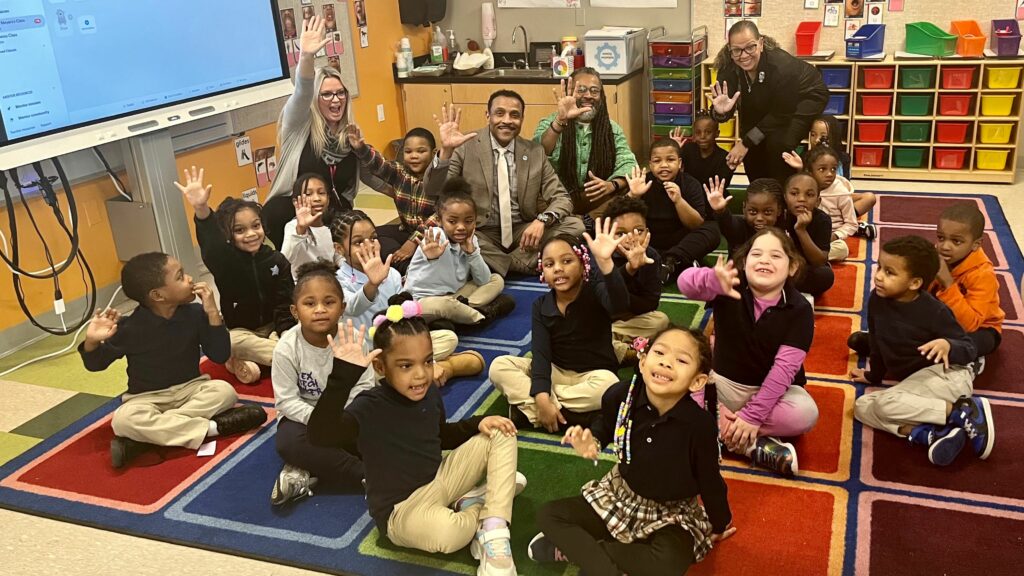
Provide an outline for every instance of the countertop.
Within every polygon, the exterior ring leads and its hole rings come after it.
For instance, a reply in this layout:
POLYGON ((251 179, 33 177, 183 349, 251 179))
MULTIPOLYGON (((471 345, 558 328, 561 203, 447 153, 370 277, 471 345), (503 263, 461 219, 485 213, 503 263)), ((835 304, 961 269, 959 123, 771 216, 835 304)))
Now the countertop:
MULTIPOLYGON (((440 76, 394 78, 396 84, 525 84, 545 84, 558 85, 563 78, 550 76, 544 77, 499 77, 461 76, 448 73, 440 76)), ((618 75, 602 75, 601 80, 604 85, 612 86, 621 84, 639 74, 644 73, 642 68, 626 74, 618 75)))

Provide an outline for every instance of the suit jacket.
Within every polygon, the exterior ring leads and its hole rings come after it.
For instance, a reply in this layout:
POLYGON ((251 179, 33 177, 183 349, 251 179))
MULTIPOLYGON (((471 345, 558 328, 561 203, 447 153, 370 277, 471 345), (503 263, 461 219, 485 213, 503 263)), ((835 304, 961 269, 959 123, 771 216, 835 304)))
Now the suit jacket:
MULTIPOLYGON (((522 221, 529 222, 545 211, 555 213, 561 220, 572 214, 573 206, 571 198, 559 179, 540 144, 517 136, 515 143, 516 180, 517 188, 515 192, 522 221)), ((473 190, 473 198, 476 204, 478 222, 498 224, 500 220, 496 216, 491 221, 492 195, 496 185, 494 181, 494 160, 489 129, 485 127, 477 131, 478 137, 456 149, 450 159, 449 176, 461 176, 469 182, 473 190)))

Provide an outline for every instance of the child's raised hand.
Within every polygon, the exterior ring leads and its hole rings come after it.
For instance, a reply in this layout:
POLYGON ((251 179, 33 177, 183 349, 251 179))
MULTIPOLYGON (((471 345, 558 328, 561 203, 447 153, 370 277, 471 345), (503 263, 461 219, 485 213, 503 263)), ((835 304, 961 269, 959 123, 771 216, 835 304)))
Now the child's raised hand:
POLYGON ((571 445, 578 455, 589 460, 597 460, 599 453, 598 445, 592 434, 591 429, 585 429, 578 425, 574 425, 567 430, 561 441, 561 445, 571 445))
POLYGON ((920 353, 935 364, 942 363, 947 370, 949 367, 949 354, 951 346, 948 340, 943 338, 939 338, 928 342, 918 348, 920 353))
POLYGON ((338 327, 337 336, 327 335, 328 343, 333 352, 334 358, 362 367, 366 367, 381 353, 381 349, 374 349, 368 353, 364 352, 366 325, 361 325, 356 331, 350 318, 344 323, 339 323, 338 327))
POLYGON ((190 170, 188 169, 184 170, 184 174, 185 186, 175 180, 174 184, 184 196, 189 203, 194 208, 196 215, 199 219, 204 219, 209 216, 210 210, 208 203, 212 189, 212 185, 203 186, 204 169, 198 169, 193 165, 190 170))
POLYGON ((326 30, 326 24, 324 19, 315 15, 307 20, 303 20, 303 30, 299 39, 299 43, 301 54, 306 55, 313 56, 328 43, 325 32, 326 30))
POLYGON ((634 231, 623 236, 623 241, 619 244, 618 249, 627 259, 627 272, 634 273, 645 265, 653 264, 654 260, 647 255, 647 251, 650 241, 650 231, 645 231, 642 235, 634 231))
POLYGON ((492 436, 495 431, 499 431, 503 433, 507 436, 514 436, 517 432, 515 425, 510 419, 500 416, 494 415, 483 418, 479 423, 478 428, 480 432, 488 436, 492 436))
POLYGON ((420 247, 428 260, 434 260, 440 257, 448 247, 449 243, 446 239, 442 240, 441 232, 438 230, 431 230, 429 229, 424 232, 423 238, 419 242, 420 247))
POLYGON ((732 260, 726 260, 724 255, 719 255, 714 269, 715 275, 719 283, 722 294, 731 298, 739 300, 741 296, 736 287, 740 284, 739 275, 732 260))
POLYGON ((870 384, 870 383, 866 376, 866 370, 858 368, 854 368, 850 374, 850 378, 852 382, 866 384, 870 384))
POLYGON ((321 218, 321 214, 313 214, 309 197, 303 194, 301 194, 293 199, 293 205, 295 209, 296 227, 296 233, 301 236, 307 234, 309 227, 317 226, 321 218))
POLYGON ((716 175, 705 184, 703 186, 710 207, 716 212, 724 212, 727 208, 728 203, 732 197, 725 197, 725 181, 716 175))
POLYGON ((647 172, 646 168, 642 169, 638 166, 634 166, 631 171, 627 180, 630 195, 636 197, 640 197, 649 191, 653 183, 646 180, 647 172))
POLYGON ((380 256, 379 243, 373 242, 366 246, 359 246, 356 250, 356 256, 370 284, 378 286, 384 282, 390 273, 393 255, 389 255, 383 262, 380 256))
POLYGON ((200 298, 204 311, 208 314, 219 314, 216 304, 213 291, 206 282, 196 282, 193 286, 193 294, 200 298))
POLYGON ((803 170, 803 162, 800 156, 793 152, 787 152, 782 152, 782 158, 787 165, 792 168, 798 171, 803 170))
POLYGON ((798 231, 805 231, 813 218, 813 213, 810 209, 795 213, 796 221, 794 224, 794 229, 798 231))
POLYGON ((591 237, 588 232, 584 232, 584 237, 590 249, 591 254, 596 261, 603 274, 607 274, 611 272, 612 265, 611 258, 617 247, 622 241, 624 237, 615 238, 612 233, 613 231, 613 219, 609 218, 597 218, 595 221, 595 237, 591 237))
POLYGON ((360 128, 357 124, 352 123, 347 125, 344 130, 345 136, 347 139, 351 148, 358 150, 362 149, 365 145, 365 141, 360 128))
POLYGON ((102 311, 96 311, 90 321, 86 331, 86 341, 98 344, 107 340, 113 336, 117 331, 120 313, 110 307, 102 311))
POLYGON ((674 182, 669 181, 662 183, 668 197, 673 204, 677 204, 683 200, 679 186, 674 182))
POLYGON ((453 105, 450 108, 447 104, 443 104, 441 112, 441 116, 434 115, 434 119, 438 126, 439 133, 441 137, 441 145, 442 149, 452 150, 478 137, 478 133, 463 134, 460 130, 461 110, 453 105))
POLYGON ((681 148, 683 146, 689 141, 689 137, 684 136, 682 131, 682 127, 676 126, 669 134, 669 138, 677 142, 681 148))

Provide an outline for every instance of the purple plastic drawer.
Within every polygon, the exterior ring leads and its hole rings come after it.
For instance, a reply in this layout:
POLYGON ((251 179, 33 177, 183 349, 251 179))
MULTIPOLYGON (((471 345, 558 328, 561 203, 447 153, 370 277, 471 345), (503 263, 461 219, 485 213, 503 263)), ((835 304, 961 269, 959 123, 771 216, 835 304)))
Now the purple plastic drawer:
POLYGON ((688 115, 692 113, 692 104, 688 103, 662 102, 656 102, 654 105, 655 114, 679 114, 688 115))
POLYGON ((674 68, 689 67, 691 64, 691 56, 663 55, 654 55, 651 57, 652 67, 667 67, 674 68))

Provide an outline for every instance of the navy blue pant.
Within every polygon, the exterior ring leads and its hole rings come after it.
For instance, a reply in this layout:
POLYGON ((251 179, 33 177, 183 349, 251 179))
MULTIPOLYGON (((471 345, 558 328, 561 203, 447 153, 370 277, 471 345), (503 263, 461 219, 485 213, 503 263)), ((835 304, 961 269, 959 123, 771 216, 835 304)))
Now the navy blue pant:
POLYGON ((278 453, 285 462, 306 470, 314 477, 318 478, 318 486, 333 490, 350 492, 363 490, 362 483, 364 476, 363 463, 358 457, 340 448, 333 448, 313 445, 309 440, 306 426, 282 417, 278 424, 276 435, 276 448, 278 453))

